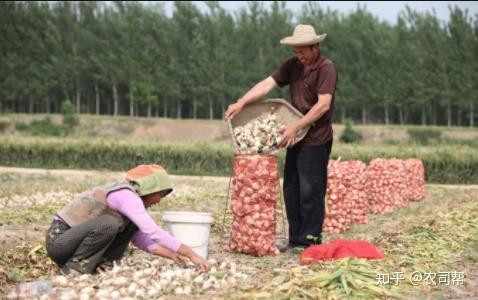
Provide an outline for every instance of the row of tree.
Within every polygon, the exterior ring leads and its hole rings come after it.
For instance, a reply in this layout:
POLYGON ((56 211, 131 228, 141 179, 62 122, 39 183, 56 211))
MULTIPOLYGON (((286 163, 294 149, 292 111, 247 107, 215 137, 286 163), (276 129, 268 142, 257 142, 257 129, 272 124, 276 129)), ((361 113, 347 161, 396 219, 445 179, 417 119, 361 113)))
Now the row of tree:
MULTIPOLYGON (((311 23, 319 33, 326 32, 328 36, 321 46, 323 53, 334 61, 339 74, 335 121, 347 118, 366 123, 432 124, 470 126, 476 124, 476 107, 478 103, 478 16, 470 16, 458 7, 450 7, 450 20, 444 24, 432 13, 419 13, 407 7, 399 16, 395 25, 380 21, 364 7, 359 6, 346 16, 310 1, 295 15, 285 7, 285 2, 270 3, 250 2, 240 12, 232 13, 225 10, 216 2, 206 1, 208 11, 202 12, 191 2, 175 2, 172 16, 167 16, 162 5, 144 4, 137 2, 115 1, 111 3, 93 1, 71 2, 67 1, 49 2, 8 1, 0 3, 0 112, 57 113, 61 102, 70 98, 79 113, 186 118, 221 118, 226 108, 258 81, 273 73, 283 61, 292 55, 291 49, 280 45, 278 40, 291 34, 296 23, 311 23)), ((288 88, 274 91, 273 96, 289 98, 288 88)))

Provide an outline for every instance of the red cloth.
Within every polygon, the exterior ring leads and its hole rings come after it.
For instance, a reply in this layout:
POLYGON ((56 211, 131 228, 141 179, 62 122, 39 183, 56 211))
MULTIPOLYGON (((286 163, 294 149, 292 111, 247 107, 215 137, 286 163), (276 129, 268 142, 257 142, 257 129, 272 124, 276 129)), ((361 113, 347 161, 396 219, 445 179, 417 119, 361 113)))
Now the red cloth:
POLYGON ((339 238, 325 244, 315 245, 309 247, 304 250, 301 255, 301 264, 303 265, 311 263, 318 260, 340 259, 348 257, 375 259, 379 259, 383 258, 382 252, 374 245, 366 241, 359 240, 355 241, 351 241, 339 238))

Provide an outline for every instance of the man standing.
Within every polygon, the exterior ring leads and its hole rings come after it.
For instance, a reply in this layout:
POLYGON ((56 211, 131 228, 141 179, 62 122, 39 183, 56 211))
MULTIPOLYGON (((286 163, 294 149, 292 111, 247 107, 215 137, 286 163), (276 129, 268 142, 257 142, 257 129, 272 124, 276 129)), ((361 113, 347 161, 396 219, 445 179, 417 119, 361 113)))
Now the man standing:
POLYGON ((229 106, 225 114, 225 118, 232 118, 246 105, 262 98, 277 86, 282 87, 289 84, 292 105, 305 116, 298 121, 290 124, 284 129, 280 147, 287 147, 286 161, 284 173, 284 192, 287 215, 289 226, 289 238, 288 251, 297 247, 306 247, 315 243, 321 243, 323 225, 325 214, 325 205, 324 201, 327 184, 327 167, 333 139, 332 122, 332 116, 334 105, 334 98, 337 76, 334 64, 321 53, 319 45, 325 38, 326 34, 317 35, 313 26, 300 24, 296 27, 292 36, 282 39, 279 43, 292 47, 294 56, 281 65, 273 74, 257 84, 235 103, 229 106), (302 141, 294 145, 294 141, 299 131, 307 126, 311 127, 302 141))

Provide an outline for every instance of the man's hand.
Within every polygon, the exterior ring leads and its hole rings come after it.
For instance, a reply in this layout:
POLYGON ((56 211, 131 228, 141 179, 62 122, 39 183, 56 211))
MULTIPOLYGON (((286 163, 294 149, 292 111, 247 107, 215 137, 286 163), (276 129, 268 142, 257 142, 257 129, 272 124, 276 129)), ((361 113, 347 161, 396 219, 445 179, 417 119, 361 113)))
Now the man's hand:
POLYGON ((235 115, 241 111, 244 105, 242 102, 238 101, 236 103, 229 105, 227 110, 225 113, 225 119, 232 119, 235 115))
POLYGON ((281 142, 280 140, 279 146, 280 148, 285 147, 283 148, 288 148, 292 146, 297 136, 298 130, 299 132, 299 127, 294 123, 287 125, 281 132, 282 134, 281 142))
POLYGON ((277 86, 275 80, 270 76, 263 80, 258 83, 252 88, 242 97, 236 103, 229 105, 227 110, 225 113, 225 119, 232 119, 235 115, 241 111, 244 106, 260 99, 264 97, 273 89, 277 86))

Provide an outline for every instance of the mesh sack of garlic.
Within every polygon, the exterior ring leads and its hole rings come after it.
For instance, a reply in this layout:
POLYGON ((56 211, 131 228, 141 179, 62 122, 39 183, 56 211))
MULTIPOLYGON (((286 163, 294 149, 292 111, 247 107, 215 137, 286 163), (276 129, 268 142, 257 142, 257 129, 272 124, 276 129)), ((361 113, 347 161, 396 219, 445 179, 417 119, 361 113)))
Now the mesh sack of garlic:
POLYGON ((229 243, 229 251, 249 254, 257 256, 274 255, 279 253, 275 245, 275 234, 276 230, 275 209, 277 201, 277 193, 279 174, 277 167, 277 156, 247 156, 235 156, 233 163, 233 190, 231 203, 231 207, 234 217, 232 227, 231 237, 229 243))
POLYGON ((268 113, 260 117, 250 121, 243 126, 238 126, 233 129, 233 132, 237 147, 237 154, 244 155, 265 154, 269 154, 280 148, 278 146, 281 140, 281 132, 285 127, 285 125, 278 122, 274 109, 271 109, 268 113))
POLYGON ((86 274, 80 275, 56 276, 51 279, 52 290, 47 294, 33 295, 25 291, 12 291, 5 299, 36 299, 45 300, 50 299, 69 300, 78 299, 82 300, 97 299, 166 299, 170 296, 175 295, 183 296, 201 294, 210 290, 223 289, 249 282, 249 276, 244 273, 239 272, 238 267, 234 261, 227 259, 219 262, 212 258, 208 260, 212 267, 209 272, 200 272, 191 264, 182 267, 162 259, 143 259, 126 258, 109 270, 100 272, 94 275, 86 274))

